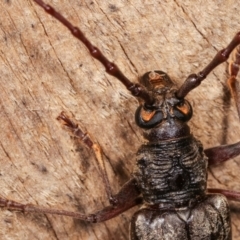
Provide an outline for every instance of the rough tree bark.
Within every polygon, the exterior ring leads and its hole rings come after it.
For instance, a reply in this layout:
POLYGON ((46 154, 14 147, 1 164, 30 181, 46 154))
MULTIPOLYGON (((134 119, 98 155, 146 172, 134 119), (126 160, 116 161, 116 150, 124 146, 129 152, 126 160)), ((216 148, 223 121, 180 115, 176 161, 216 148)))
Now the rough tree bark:
MULTIPOLYGON (((129 178, 134 164, 134 154, 142 142, 141 132, 134 123, 134 112, 138 103, 117 80, 107 75, 101 65, 90 57, 87 50, 60 24, 54 20, 30 0, 9 1, 0 2, 0 79, 0 118, 0 158, 1 162, 0 177, 1 196, 26 203, 31 203, 48 207, 61 208, 89 213, 108 204, 92 153, 81 146, 77 146, 55 119, 62 110, 74 115, 82 127, 90 133, 101 145, 106 156, 106 162, 112 186, 115 192, 129 178)), ((133 81, 147 71, 154 69, 164 70, 180 85, 190 73, 200 71, 212 58, 218 50, 222 49, 240 29, 238 2, 226 0, 219 1, 185 0, 165 1, 117 0, 107 1, 93 0, 79 1, 67 0, 57 1, 48 0, 70 20, 81 28, 91 41, 101 49, 108 58, 117 63, 122 71, 133 81)), ((134 209, 104 223, 88 224, 66 217, 36 214, 28 214, 12 212, 2 209, 0 220, 0 239, 77 239, 106 240, 115 239, 128 240, 128 226, 134 209)), ((240 128, 236 110, 226 88, 226 63, 218 67, 197 89, 190 93, 188 97, 194 108, 194 116, 190 124, 194 135, 200 139, 206 148, 212 146, 239 141, 240 128)), ((212 167, 209 172, 209 186, 236 190, 240 192, 240 157, 219 166, 212 167)), ((240 239, 240 204, 230 202, 232 210, 233 239, 240 239)))

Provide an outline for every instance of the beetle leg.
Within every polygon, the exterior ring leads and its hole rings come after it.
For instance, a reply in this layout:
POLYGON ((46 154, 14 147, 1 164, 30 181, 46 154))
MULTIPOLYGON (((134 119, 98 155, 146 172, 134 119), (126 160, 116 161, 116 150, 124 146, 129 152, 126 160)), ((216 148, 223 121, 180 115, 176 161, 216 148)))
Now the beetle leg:
POLYGON ((209 165, 218 164, 231 159, 239 155, 240 153, 240 142, 236 142, 238 143, 226 145, 222 145, 204 150, 204 152, 208 158, 208 163, 209 165))
POLYGON ((219 193, 223 195, 229 200, 238 201, 240 202, 240 192, 232 191, 233 190, 229 190, 219 189, 211 188, 206 190, 208 191, 206 192, 211 193, 219 193))
POLYGON ((233 61, 230 62, 229 66, 229 70, 230 76, 228 80, 228 85, 230 89, 231 93, 232 96, 235 102, 237 108, 239 119, 240 117, 240 87, 238 82, 237 81, 236 77, 239 71, 240 61, 240 46, 239 46, 235 49, 233 57, 233 61))
POLYGON ((88 148, 92 149, 95 155, 95 157, 100 173, 104 183, 105 188, 109 201, 111 204, 115 202, 110 185, 109 180, 106 169, 102 154, 102 150, 99 144, 93 142, 90 137, 88 133, 84 133, 75 122, 70 119, 65 113, 66 112, 61 112, 61 113, 57 118, 57 120, 61 121, 66 128, 66 129, 70 131, 76 139, 85 144, 88 148))
POLYGON ((137 205, 142 203, 142 197, 139 197, 140 192, 139 192, 135 178, 133 178, 128 181, 114 197, 116 199, 115 204, 110 205, 92 214, 83 214, 79 212, 68 211, 64 210, 48 208, 40 207, 35 205, 29 204, 24 204, 6 199, 4 198, 0 198, 0 207, 10 210, 20 211, 25 213, 30 212, 46 214, 53 214, 67 216, 79 219, 85 221, 94 223, 108 220, 137 205))

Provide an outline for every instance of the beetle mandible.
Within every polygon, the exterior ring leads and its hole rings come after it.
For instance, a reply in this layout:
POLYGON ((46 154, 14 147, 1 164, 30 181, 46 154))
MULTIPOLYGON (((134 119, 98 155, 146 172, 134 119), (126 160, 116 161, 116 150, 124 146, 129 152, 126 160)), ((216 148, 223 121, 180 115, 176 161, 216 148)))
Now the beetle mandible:
MULTIPOLYGON (((207 211, 213 211, 214 219, 204 216, 210 222, 215 223, 222 219, 222 226, 214 225, 214 232, 209 232, 209 229, 202 228, 202 234, 214 235, 214 239, 230 239, 230 229, 228 219, 228 210, 225 199, 219 195, 206 195, 206 181, 207 155, 209 164, 224 161, 239 154, 239 144, 224 146, 203 150, 201 144, 191 136, 189 128, 186 123, 191 118, 192 112, 191 105, 183 98, 195 87, 219 64, 227 59, 230 53, 240 42, 239 32, 226 49, 218 53, 211 63, 198 74, 190 75, 180 88, 176 89, 168 75, 161 71, 151 71, 142 76, 141 85, 133 84, 121 73, 117 66, 108 61, 105 57, 84 38, 80 31, 71 25, 51 8, 42 2, 35 0, 52 15, 59 18, 72 30, 73 34, 85 43, 94 57, 101 61, 109 73, 118 78, 130 90, 133 95, 142 99, 145 103, 136 110, 136 123, 145 130, 145 136, 149 143, 140 147, 137 157, 137 164, 133 177, 122 189, 117 195, 112 195, 110 189, 99 146, 94 144, 88 136, 83 134, 74 122, 64 113, 60 114, 59 119, 77 136, 81 138, 85 144, 94 150, 102 171, 102 175, 110 201, 111 206, 95 214, 87 216, 81 214, 62 211, 44 209, 32 206, 25 206, 12 202, 2 200, 2 205, 11 208, 18 208, 19 210, 52 213, 68 215, 92 222, 103 221, 120 213, 135 205, 143 203, 142 209, 134 215, 132 222, 131 239, 161 239, 160 232, 174 239, 194 239, 194 229, 200 225, 190 220, 199 220, 199 215, 207 211), (182 232, 173 232, 171 228, 178 229, 178 225, 182 232), (152 223, 147 226, 144 224, 151 219, 152 223), (168 223, 168 228, 163 226, 168 223), (165 228, 167 232, 163 233, 165 228), (155 233, 158 228, 159 232, 155 233)), ((235 88, 235 83, 239 62, 239 49, 235 53, 236 61, 231 66, 229 82, 236 104, 239 110, 238 93, 235 88)), ((228 197, 237 200, 239 195, 232 191, 210 190, 210 192, 222 193, 228 197)))

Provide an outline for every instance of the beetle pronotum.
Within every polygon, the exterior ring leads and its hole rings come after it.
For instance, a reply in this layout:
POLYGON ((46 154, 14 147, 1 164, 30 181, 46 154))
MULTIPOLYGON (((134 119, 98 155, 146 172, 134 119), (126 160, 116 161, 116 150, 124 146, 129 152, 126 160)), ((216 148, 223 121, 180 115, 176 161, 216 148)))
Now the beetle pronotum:
MULTIPOLYGON (((196 108, 195 113, 196 115, 198 111, 198 110, 196 108)), ((171 67, 169 66, 166 67, 169 69, 171 69, 171 67)), ((91 128, 88 127, 88 130, 91 131, 91 128)), ((228 34, 229 37, 233 35, 234 34, 229 35, 231 34, 228 34)), ((168 55, 169 56, 171 55, 166 54, 166 55, 164 54, 165 57, 168 55)), ((198 57, 196 62, 200 61, 199 60, 198 57)), ((161 67, 161 69, 165 69, 167 68, 161 67)), ((58 113, 60 112, 56 110, 55 112, 58 113)), ((71 38, 69 35, 69 42, 71 38)), ((205 56, 207 56, 203 54, 204 56, 204 58, 207 58, 205 56)), ((78 111, 80 110, 76 110, 76 114, 78 111)), ((56 24, 55 22, 54 27, 56 24)), ((187 48, 188 47, 184 48, 187 49, 187 48)), ((149 68, 150 67, 146 68, 149 69, 149 68)), ((222 46, 224 46, 223 44, 222 46)), ((162 51, 164 52, 164 50, 162 51)), ((143 72, 145 72, 144 70, 143 72)), ((199 89, 198 91, 200 91, 199 89)), ((214 145, 213 143, 212 145, 214 145)), ((60 6, 59 5, 59 7, 60 7, 60 6)), ((80 11, 80 10, 79 9, 79 11, 80 11)), ((45 23, 44 22, 44 24, 45 24, 45 23)), ((227 39, 228 39, 228 38, 227 37, 227 39)), ((227 40, 226 41, 227 43, 227 40)), ((101 42, 102 42, 102 41, 101 40, 101 42)), ((173 50, 173 52, 174 52, 174 51, 173 50)), ((63 54, 64 56, 64 53, 63 54)), ((89 64, 90 64, 90 63, 89 62, 89 64)), ((42 69, 42 68, 41 67, 41 69, 42 69)), ((122 69, 122 68, 121 67, 121 69, 122 69)), ((169 71, 168 70, 168 72, 169 72, 169 71)), ((189 71, 188 72, 189 74, 189 71)), ((177 78, 177 75, 176 76, 177 78)), ((77 80, 76 79, 76 81, 77 81, 77 80)), ((209 90, 210 90, 210 89, 209 88, 209 90)), ((196 94, 197 94, 197 93, 196 92, 196 94)), ((33 110, 34 110, 34 109, 33 108, 33 110)), ((19 121, 20 121, 20 120, 19 119, 19 121)), ((85 124, 84 123, 84 125, 85 125, 85 124)), ((207 132, 207 131, 206 130, 206 132, 207 132)), ((59 134, 60 136, 60 133, 59 134)), ((214 136, 213 135, 213 137, 214 137, 214 136)), ((233 140, 233 142, 234 142, 234 141, 233 140)), ((69 156, 69 158, 70 158, 70 157, 69 156)), ((13 197, 13 199, 14 199, 14 198, 13 197)))

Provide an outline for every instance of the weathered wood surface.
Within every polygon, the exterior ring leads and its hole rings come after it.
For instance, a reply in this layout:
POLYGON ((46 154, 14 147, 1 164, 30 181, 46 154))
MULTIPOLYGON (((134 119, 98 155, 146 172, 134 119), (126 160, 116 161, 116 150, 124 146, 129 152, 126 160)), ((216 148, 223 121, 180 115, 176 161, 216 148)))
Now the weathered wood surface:
MULTIPOLYGON (((62 26, 31 1, 20 0, 0 2, 0 80, 0 133, 0 158, 1 162, 0 177, 1 196, 22 202, 58 208, 80 211, 89 213, 106 205, 107 201, 103 186, 99 177, 92 153, 83 147, 77 147, 67 133, 63 130, 55 119, 62 110, 73 114, 79 122, 101 145, 107 157, 107 165, 114 192, 129 178, 134 162, 134 154, 142 141, 141 131, 134 124, 134 112, 138 103, 117 80, 105 74, 104 68, 96 61, 91 58, 84 46, 80 43, 62 26)), ((190 73, 199 71, 210 61, 217 51, 223 48, 240 29, 238 5, 237 1, 194 1, 138 1, 98 1, 52 1, 48 0, 53 5, 75 24, 79 26, 94 44, 99 47, 108 58, 117 63, 123 72, 134 81, 148 70, 157 69, 166 71, 180 85, 190 73)), ((47 215, 16 213, 1 209, 0 226, 0 239, 49 239, 128 240, 128 224, 134 209, 112 220, 98 224, 86 224, 72 218, 47 215)), ((207 147, 239 141, 240 135, 239 122, 235 108, 226 91, 227 64, 222 64, 203 82, 199 88, 190 93, 188 97, 194 108, 194 116, 190 124, 193 132, 207 147)), ((220 166, 211 168, 209 175, 209 186, 236 190, 240 191, 240 156, 220 166)), ((232 216, 233 240, 240 239, 240 204, 232 204, 232 216)))

